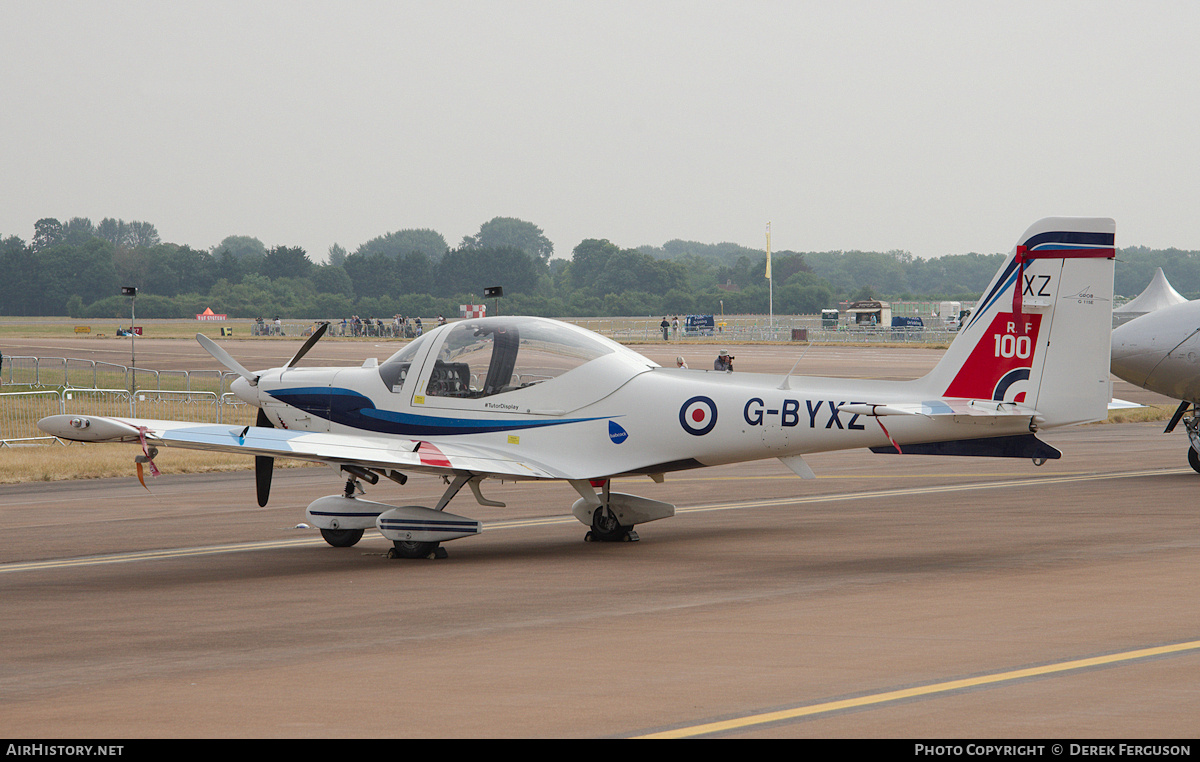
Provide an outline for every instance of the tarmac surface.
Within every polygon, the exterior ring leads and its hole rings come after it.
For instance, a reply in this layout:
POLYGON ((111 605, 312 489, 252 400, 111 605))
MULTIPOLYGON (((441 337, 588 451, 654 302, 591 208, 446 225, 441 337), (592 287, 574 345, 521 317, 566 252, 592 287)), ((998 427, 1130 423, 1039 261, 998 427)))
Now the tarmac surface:
MULTIPOLYGON (((483 535, 446 544, 446 560, 387 560, 388 541, 371 532, 353 549, 329 548, 314 530, 295 528, 309 502, 342 486, 329 468, 279 469, 268 508, 256 507, 253 473, 161 477, 145 492, 133 478, 0 486, 0 644, 0 734, 27 738, 256 737, 621 737, 661 734, 749 737, 1023 738, 1191 738, 1200 731, 1200 523, 1194 495, 1200 476, 1187 467, 1183 431, 1164 437, 1161 423, 1086 426, 1042 435, 1065 455, 1039 468, 1024 460, 881 455, 856 451, 805 456, 818 478, 802 482, 776 460, 671 474, 662 485, 647 479, 620 480, 615 488, 677 504, 677 517, 639 526, 637 543, 584 543, 585 527, 568 515, 574 491, 560 483, 484 483, 484 495, 509 507, 482 507, 460 495, 449 509, 484 521, 483 535)), ((795 372, 911 379, 936 363, 938 350, 813 347, 795 372)), ((788 371, 804 347, 731 346, 739 370, 788 371)), ((439 479, 416 476, 404 487, 381 481, 369 498, 431 505, 443 490, 439 479)), ((288 342, 228 342, 229 350, 251 368, 281 363, 299 347, 288 342)), ((206 355, 192 342, 167 341, 146 367, 203 368, 206 355)), ((305 363, 362 362, 365 342, 321 342, 305 363)), ((664 365, 682 352, 694 368, 709 365, 718 347, 635 346, 664 365)), ((83 349, 40 341, 36 352, 5 345, 4 353, 55 355, 83 349)), ((1164 400, 1118 384, 1116 396, 1143 402, 1164 400)), ((380 341, 381 360, 400 345, 380 341)))

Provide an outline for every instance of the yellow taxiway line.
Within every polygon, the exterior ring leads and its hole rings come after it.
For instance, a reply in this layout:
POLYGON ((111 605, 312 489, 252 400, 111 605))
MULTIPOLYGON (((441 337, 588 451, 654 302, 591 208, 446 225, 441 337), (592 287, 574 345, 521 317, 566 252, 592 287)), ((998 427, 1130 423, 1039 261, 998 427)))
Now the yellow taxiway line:
POLYGON ((1086 658, 968 678, 947 681, 921 686, 763 713, 643 735, 636 738, 664 739, 683 738, 721 733, 852 709, 1036 677, 1192 651, 1200 650, 1200 640, 1192 641, 1086 658))

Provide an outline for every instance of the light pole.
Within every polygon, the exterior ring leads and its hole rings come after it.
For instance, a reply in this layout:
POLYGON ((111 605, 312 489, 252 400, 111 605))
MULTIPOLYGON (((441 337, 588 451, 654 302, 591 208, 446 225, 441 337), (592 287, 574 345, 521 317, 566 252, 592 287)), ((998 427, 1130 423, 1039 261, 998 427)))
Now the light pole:
POLYGON ((126 286, 121 289, 122 295, 126 295, 131 297, 131 326, 130 330, 131 346, 131 394, 136 392, 136 362, 135 345, 136 335, 135 326, 136 322, 135 313, 135 305, 136 301, 137 287, 133 286, 126 286))
POLYGON ((491 287, 485 287, 484 298, 492 298, 494 302, 494 311, 497 316, 498 314, 498 299, 503 296, 503 287, 499 286, 495 286, 491 287))

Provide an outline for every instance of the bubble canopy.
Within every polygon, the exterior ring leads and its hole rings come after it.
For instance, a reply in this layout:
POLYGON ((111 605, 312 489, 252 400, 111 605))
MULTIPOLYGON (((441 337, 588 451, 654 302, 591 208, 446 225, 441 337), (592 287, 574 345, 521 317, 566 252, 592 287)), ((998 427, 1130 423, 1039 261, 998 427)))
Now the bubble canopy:
POLYGON ((654 367, 653 363, 615 342, 570 324, 542 318, 522 317, 496 317, 463 320, 421 337, 395 354, 380 366, 379 372, 387 387, 395 392, 404 391, 433 398, 476 399, 508 394, 556 379, 600 358, 616 354, 632 360, 642 367, 654 367), (420 382, 414 382, 413 362, 422 362, 420 382))

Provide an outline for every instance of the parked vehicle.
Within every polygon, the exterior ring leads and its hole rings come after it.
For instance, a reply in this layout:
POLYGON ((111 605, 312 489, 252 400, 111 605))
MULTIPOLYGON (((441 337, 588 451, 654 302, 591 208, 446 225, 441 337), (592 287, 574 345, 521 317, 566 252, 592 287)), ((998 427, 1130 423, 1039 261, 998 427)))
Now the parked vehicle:
POLYGON ((684 336, 713 336, 715 329, 714 315, 687 315, 685 319, 684 330, 684 336))

